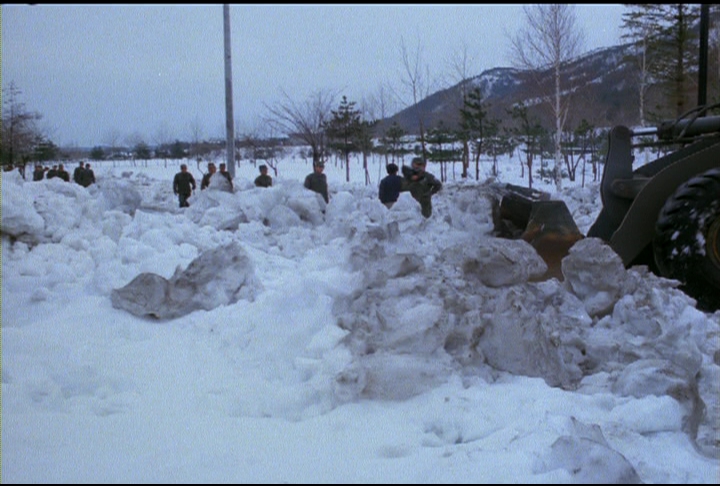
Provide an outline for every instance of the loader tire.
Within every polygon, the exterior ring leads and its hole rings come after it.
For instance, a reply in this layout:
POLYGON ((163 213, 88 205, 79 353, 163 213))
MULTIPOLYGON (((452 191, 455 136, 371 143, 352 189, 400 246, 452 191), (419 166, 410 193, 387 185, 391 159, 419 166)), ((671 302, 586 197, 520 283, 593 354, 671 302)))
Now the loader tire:
POLYGON ((680 281, 682 290, 696 300, 698 309, 712 311, 720 309, 720 168, 714 168, 690 179, 681 185, 667 200, 660 212, 656 224, 656 233, 653 243, 653 253, 659 271, 662 276, 680 281))

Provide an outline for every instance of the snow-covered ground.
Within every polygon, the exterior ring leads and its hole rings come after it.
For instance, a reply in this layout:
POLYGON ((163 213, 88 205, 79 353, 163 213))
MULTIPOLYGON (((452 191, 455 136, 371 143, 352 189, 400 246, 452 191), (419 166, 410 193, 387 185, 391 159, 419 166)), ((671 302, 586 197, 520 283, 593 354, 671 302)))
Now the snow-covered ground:
MULTIPOLYGON (((405 192, 390 211, 377 200, 377 184, 385 164, 373 159, 368 186, 355 159, 350 183, 345 182, 345 168, 328 162, 330 204, 301 187, 309 161, 281 160, 272 189, 255 188, 256 167, 244 160, 237 169, 234 194, 212 187, 191 197, 191 208, 179 209, 170 183, 181 161, 93 162, 97 184, 87 189, 58 180, 23 181, 16 172, 2 174, 2 481, 45 483, 177 482, 306 483, 717 483, 720 476, 720 363, 720 313, 703 313, 675 285, 640 268, 625 269, 609 247, 594 238, 580 241, 563 263, 564 280, 536 281, 544 265, 524 242, 494 238, 487 182, 462 181, 453 175, 433 200, 433 216, 425 221, 416 202, 405 192)), ((561 195, 584 233, 600 211, 597 182, 582 187, 566 181, 561 195)), ((516 162, 501 165, 500 181, 524 185, 516 162)), ((202 174, 190 163, 198 184, 202 174)))

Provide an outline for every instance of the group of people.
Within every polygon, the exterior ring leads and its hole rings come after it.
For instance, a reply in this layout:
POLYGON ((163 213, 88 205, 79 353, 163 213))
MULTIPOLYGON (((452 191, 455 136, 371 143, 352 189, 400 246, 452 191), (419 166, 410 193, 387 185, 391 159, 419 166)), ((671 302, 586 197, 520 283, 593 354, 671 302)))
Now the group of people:
MULTIPOLYGON (((386 166, 387 176, 380 181, 379 188, 379 200, 389 208, 397 201, 401 192, 409 192, 414 199, 420 203, 421 213, 426 219, 432 215, 432 196, 442 189, 442 183, 434 176, 426 170, 426 161, 421 157, 414 157, 411 162, 411 166, 402 168, 403 176, 398 175, 399 167, 392 162, 386 166)), ((178 196, 180 207, 189 207, 188 199, 196 189, 196 183, 194 177, 188 170, 186 164, 182 164, 180 172, 176 174, 173 183, 173 192, 178 196)), ((325 164, 321 161, 314 161, 313 166, 313 172, 307 175, 304 181, 304 187, 321 195, 325 203, 329 203, 329 199, 327 178, 324 171, 325 164)), ((260 175, 253 181, 256 187, 271 187, 273 182, 266 165, 259 165, 260 175)), ((202 177, 200 189, 203 190, 210 186, 210 180, 216 172, 215 163, 208 162, 208 172, 202 177)), ((220 173, 229 181, 230 193, 233 189, 232 180, 225 163, 220 163, 220 173)))
MULTIPOLYGON (((378 195, 381 202, 389 208, 397 201, 401 192, 408 191, 414 199, 418 201, 421 207, 421 214, 428 219, 432 213, 432 196, 442 189, 442 183, 430 173, 426 171, 426 161, 420 157, 414 157, 410 167, 403 166, 403 176, 398 175, 399 167, 393 163, 386 165, 387 176, 380 181, 378 195)), ((324 163, 320 161, 313 164, 313 172, 305 177, 304 187, 320 194, 327 204, 329 201, 327 180, 324 171, 324 163)))
POLYGON ((95 175, 90 163, 86 163, 82 161, 80 161, 73 174, 73 181, 84 187, 87 187, 92 184, 96 182, 95 175))
MULTIPOLYGON (((33 173, 33 181, 39 181, 45 179, 51 179, 57 177, 67 182, 70 182, 70 176, 63 164, 54 165, 50 168, 46 168, 39 164, 36 164, 33 173)), ((74 170, 73 177, 73 181, 81 186, 86 187, 96 182, 94 171, 91 167, 91 164, 80 161, 78 167, 74 170)))
POLYGON ((428 219, 432 213, 432 196, 442 189, 442 182, 426 170, 426 161, 420 157, 413 157, 410 167, 402 166, 403 176, 398 175, 399 167, 393 163, 386 165, 387 176, 381 180, 379 187, 379 200, 389 208, 397 201, 401 192, 409 191, 411 195, 421 205, 421 214, 428 219))
MULTIPOLYGON (((201 183, 200 189, 203 190, 209 187, 211 178, 218 170, 218 169, 213 162, 208 162, 208 172, 204 174, 201 183)), ((219 172, 226 182, 226 189, 232 192, 234 188, 232 178, 230 174, 227 170, 226 162, 219 164, 219 172)), ((195 187, 193 184, 193 189, 195 187)), ((193 180, 194 183, 194 177, 193 180)))
MULTIPOLYGON (((173 180, 173 192, 178 197, 179 207, 189 207, 188 200, 196 189, 196 181, 193 175, 189 172, 186 164, 181 164, 180 171, 175 176, 173 180)), ((221 183, 228 192, 234 192, 234 186, 232 177, 227 170, 227 163, 219 163, 219 171, 214 162, 208 162, 208 172, 203 175, 200 186, 200 190, 204 190, 208 188, 214 175, 218 173, 222 176, 221 183)), ((255 185, 259 187, 268 187, 272 186, 272 178, 267 174, 268 170, 266 165, 259 166, 260 174, 255 180, 255 185)))

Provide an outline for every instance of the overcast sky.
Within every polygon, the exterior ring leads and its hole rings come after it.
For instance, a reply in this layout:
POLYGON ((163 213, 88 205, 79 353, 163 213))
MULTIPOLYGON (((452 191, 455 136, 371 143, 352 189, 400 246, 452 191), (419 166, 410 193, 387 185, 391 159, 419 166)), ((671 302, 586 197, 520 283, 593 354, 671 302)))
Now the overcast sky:
MULTIPOLYGON (((223 5, 33 5, 2 5, 2 88, 13 82, 20 90, 27 109, 42 114, 41 128, 58 145, 107 145, 114 134, 123 142, 138 134, 151 145, 160 140, 191 140, 196 131, 203 137, 225 137, 225 107, 223 23, 223 5)), ((479 75, 487 69, 511 66, 510 37, 525 25, 522 5, 239 5, 230 6, 235 127, 240 133, 262 132, 261 120, 267 113, 266 106, 279 104, 285 93, 299 103, 318 90, 331 90, 358 102, 372 97, 384 85, 405 96, 401 46, 403 42, 411 54, 420 52, 422 65, 427 65, 438 89, 456 84, 460 78, 453 66, 467 52, 469 76, 479 75)), ((578 28, 586 36, 583 52, 620 43, 622 4, 576 5, 578 28)), ((392 112, 407 106, 407 95, 392 112)))

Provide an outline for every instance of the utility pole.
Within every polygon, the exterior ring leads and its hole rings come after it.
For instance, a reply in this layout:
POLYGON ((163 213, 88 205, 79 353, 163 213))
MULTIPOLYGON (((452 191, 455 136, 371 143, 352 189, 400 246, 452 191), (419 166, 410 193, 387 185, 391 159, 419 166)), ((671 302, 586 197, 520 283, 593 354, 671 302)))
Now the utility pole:
POLYGON ((226 125, 226 163, 229 174, 234 180, 235 174, 235 154, 234 131, 233 105, 232 84, 231 42, 229 4, 223 4, 224 30, 225 79, 226 125))

